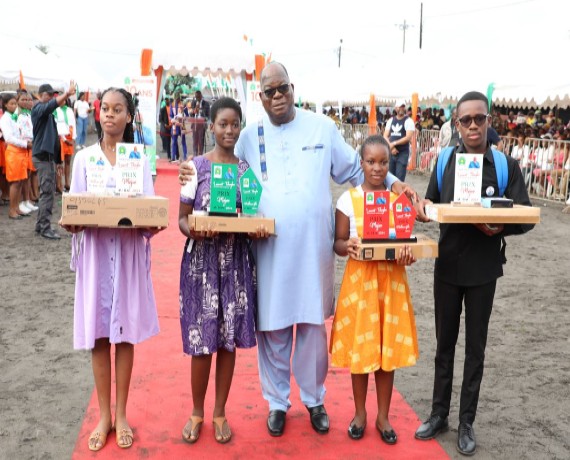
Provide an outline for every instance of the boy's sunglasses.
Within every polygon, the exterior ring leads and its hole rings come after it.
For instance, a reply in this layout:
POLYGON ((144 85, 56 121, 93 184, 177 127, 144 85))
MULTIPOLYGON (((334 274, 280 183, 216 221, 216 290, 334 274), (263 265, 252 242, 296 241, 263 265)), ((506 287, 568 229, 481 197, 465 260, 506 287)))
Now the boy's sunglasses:
POLYGON ((288 93, 290 89, 290 84, 284 84, 282 85, 277 87, 264 90, 263 92, 266 98, 270 99, 274 97, 277 91, 281 94, 284 95, 288 93))
POLYGON ((459 123, 465 128, 466 128, 470 127, 473 121, 474 121, 477 126, 479 127, 483 125, 487 119, 488 115, 486 114, 478 114, 474 116, 471 116, 467 115, 458 119, 459 123))

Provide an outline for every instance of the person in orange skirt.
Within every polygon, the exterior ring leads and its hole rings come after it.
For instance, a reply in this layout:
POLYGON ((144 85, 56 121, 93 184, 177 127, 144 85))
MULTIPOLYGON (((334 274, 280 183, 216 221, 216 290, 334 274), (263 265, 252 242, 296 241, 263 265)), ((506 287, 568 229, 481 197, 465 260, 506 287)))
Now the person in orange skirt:
MULTIPOLYGON (((6 205, 9 201, 9 186, 6 180, 5 175, 5 155, 6 145, 1 129, 0 130, 0 190, 1 194, 0 201, 0 206, 6 205)), ((0 102, 0 119, 4 113, 1 107, 1 100, 0 102)))
MULTIPOLYGON (((28 176, 28 180, 22 182, 22 200, 20 204, 21 211, 37 211, 38 207, 33 202, 37 201, 39 194, 37 190, 37 174, 32 161, 32 151, 28 148, 27 153, 28 160, 27 164, 28 176), (34 188, 34 179, 36 187, 34 188)), ((17 124, 22 139, 31 142, 33 139, 33 128, 31 118, 32 97, 25 89, 17 93, 18 113, 17 124)))
POLYGON ((5 172, 7 181, 10 183, 10 200, 9 219, 21 219, 25 216, 29 216, 29 212, 22 212, 19 207, 22 190, 22 182, 28 178, 27 173, 27 150, 32 148, 32 142, 22 139, 17 123, 17 100, 15 95, 11 94, 4 94, 2 97, 2 106, 4 113, 0 121, 0 127, 7 145, 5 155, 5 172))
POLYGON ((70 166, 72 157, 74 152, 74 146, 76 135, 76 122, 73 110, 69 107, 70 103, 69 100, 62 106, 57 108, 54 113, 57 126, 58 134, 60 138, 61 154, 64 165, 64 175, 65 179, 63 185, 60 174, 56 175, 56 189, 60 192, 64 189, 69 192, 71 183, 70 174, 71 170, 70 166))
MULTIPOLYGON (((6 180, 5 175, 5 156, 6 144, 4 140, 2 133, 0 129, 0 190, 1 194, 0 201, 0 206, 7 204, 9 200, 9 186, 6 180)), ((1 119, 1 113, 0 116, 1 119)))
MULTIPOLYGON (((388 444, 395 444, 398 438, 389 421, 389 413, 395 369, 413 365, 419 357, 415 320, 405 267, 416 261, 408 245, 401 249, 396 261, 359 261, 357 246, 361 241, 363 229, 364 197, 365 192, 386 190, 385 181, 389 168, 389 143, 381 136, 375 135, 366 139, 361 148, 361 164, 364 174, 364 184, 347 191, 338 199, 335 218, 335 233, 334 252, 340 256, 349 256, 341 287, 331 333, 330 349, 332 366, 350 369, 355 407, 355 415, 348 428, 348 435, 353 439, 362 439, 366 425, 366 400, 369 374, 374 373, 377 395, 378 413, 375 424, 382 440, 388 444)), ((393 217, 390 211, 390 227, 393 227, 393 217)), ((391 193, 391 203, 398 196, 391 193)))

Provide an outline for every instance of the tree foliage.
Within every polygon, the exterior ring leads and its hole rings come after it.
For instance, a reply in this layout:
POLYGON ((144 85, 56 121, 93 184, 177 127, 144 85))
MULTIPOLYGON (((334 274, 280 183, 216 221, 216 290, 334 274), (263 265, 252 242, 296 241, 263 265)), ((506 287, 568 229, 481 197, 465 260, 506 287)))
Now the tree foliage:
POLYGON ((190 75, 169 75, 167 79, 165 86, 166 93, 171 95, 180 94, 189 94, 193 83, 194 78, 190 75))

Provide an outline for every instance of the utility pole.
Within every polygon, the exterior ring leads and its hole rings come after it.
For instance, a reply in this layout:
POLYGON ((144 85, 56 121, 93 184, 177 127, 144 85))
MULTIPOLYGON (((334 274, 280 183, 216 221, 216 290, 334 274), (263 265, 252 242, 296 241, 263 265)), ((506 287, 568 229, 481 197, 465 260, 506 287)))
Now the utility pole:
POLYGON ((411 27, 414 27, 408 24, 407 23, 405 19, 404 22, 401 24, 394 24, 398 27, 403 31, 403 53, 405 53, 405 42, 406 30, 411 27))
POLYGON ((341 37, 340 42, 340 43, 338 51, 338 66, 340 69, 341 63, 341 55, 343 39, 341 37))
POLYGON ((419 47, 421 50, 422 46, 423 30, 423 2, 421 3, 420 16, 420 30, 419 47))

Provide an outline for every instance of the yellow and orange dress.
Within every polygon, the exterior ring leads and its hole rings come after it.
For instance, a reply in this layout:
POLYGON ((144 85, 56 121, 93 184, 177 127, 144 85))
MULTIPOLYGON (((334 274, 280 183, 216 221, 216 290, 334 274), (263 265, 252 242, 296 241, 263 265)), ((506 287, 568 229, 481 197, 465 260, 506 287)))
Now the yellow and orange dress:
MULTIPOLYGON (((332 327, 330 346, 331 366, 349 368, 352 374, 368 374, 377 370, 392 371, 398 368, 414 365, 419 356, 415 320, 405 267, 399 265, 394 261, 360 261, 349 258, 347 262, 332 327)), ((351 237, 356 236, 362 237, 364 197, 361 186, 347 191, 338 200, 337 209, 349 217, 351 224, 351 237)), ((391 202, 398 196, 391 193, 391 202)), ((393 217, 391 213, 391 226, 393 226, 393 217)))

